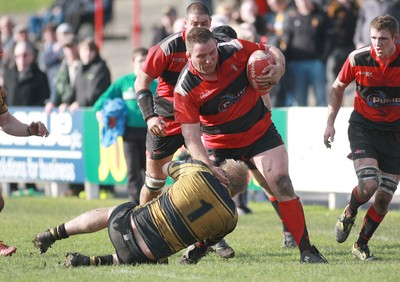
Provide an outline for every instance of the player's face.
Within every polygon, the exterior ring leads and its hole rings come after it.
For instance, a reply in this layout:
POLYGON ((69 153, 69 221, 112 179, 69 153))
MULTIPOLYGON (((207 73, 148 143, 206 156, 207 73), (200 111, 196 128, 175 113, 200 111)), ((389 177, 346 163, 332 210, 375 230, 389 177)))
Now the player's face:
POLYGON ((208 15, 204 14, 191 13, 193 14, 189 14, 187 19, 186 17, 184 20, 185 28, 187 29, 187 33, 194 27, 203 27, 209 29, 211 26, 211 19, 208 15))
POLYGON ((218 61, 218 55, 217 48, 215 40, 211 39, 205 44, 195 44, 193 47, 193 51, 189 55, 189 59, 194 67, 199 73, 207 75, 213 74, 216 70, 216 66, 218 61))
POLYGON ((388 30, 376 30, 375 28, 371 28, 370 32, 371 42, 376 53, 378 57, 382 59, 386 59, 390 57, 394 54, 396 47, 396 43, 398 39, 398 34, 395 34, 393 37, 388 30))
POLYGON ((139 72, 142 66, 146 59, 146 56, 144 55, 138 55, 132 60, 133 72, 133 73, 137 75, 139 72))

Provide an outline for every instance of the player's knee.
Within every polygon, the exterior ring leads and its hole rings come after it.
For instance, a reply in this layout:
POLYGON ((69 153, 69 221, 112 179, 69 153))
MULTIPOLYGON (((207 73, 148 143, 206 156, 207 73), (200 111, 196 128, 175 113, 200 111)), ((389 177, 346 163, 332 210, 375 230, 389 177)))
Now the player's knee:
POLYGON ((384 191, 392 195, 396 192, 399 182, 394 179, 391 178, 386 176, 380 176, 379 181, 379 187, 384 191))
POLYGON ((290 178, 289 175, 281 175, 277 180, 277 184, 279 191, 280 196, 291 197, 294 195, 294 191, 292 183, 290 178))
POLYGON ((379 183, 379 171, 377 167, 371 167, 373 166, 369 167, 365 167, 358 170, 356 172, 358 180, 358 186, 361 193, 364 194, 372 196, 375 191, 377 190, 379 183))
POLYGON ((160 179, 154 178, 147 174, 147 172, 146 171, 145 184, 146 188, 150 190, 152 192, 156 192, 161 191, 164 186, 166 182, 166 179, 160 179))

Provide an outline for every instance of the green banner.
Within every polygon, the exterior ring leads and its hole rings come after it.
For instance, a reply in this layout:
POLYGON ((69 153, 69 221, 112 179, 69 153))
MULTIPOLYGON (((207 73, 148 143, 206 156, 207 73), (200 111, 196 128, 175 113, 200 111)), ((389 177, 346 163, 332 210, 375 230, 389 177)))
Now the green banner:
MULTIPOLYGON (((84 131, 83 143, 84 142, 83 150, 85 163, 86 180, 92 183, 111 184, 126 184, 126 176, 127 170, 125 158, 123 151, 123 142, 122 137, 119 137, 117 142, 106 149, 100 144, 101 132, 102 126, 98 124, 93 110, 88 109, 83 111, 84 131)), ((278 108, 273 110, 272 119, 278 131, 286 143, 287 138, 287 108, 278 108)), ((253 178, 248 189, 260 189, 258 184, 253 178)))

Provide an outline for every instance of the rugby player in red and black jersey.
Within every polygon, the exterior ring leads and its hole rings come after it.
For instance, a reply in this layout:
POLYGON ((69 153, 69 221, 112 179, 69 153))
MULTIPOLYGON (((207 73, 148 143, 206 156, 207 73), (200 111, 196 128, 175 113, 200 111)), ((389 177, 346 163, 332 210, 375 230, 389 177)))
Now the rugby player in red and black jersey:
POLYGON ((174 119, 173 98, 173 91, 180 72, 187 62, 185 42, 186 33, 192 28, 198 26, 210 28, 211 24, 211 17, 207 7, 199 2, 188 5, 184 21, 185 25, 185 29, 168 37, 156 45, 150 48, 145 62, 142 67, 135 82, 135 90, 138 96, 138 102, 148 126, 147 144, 146 175, 146 180, 141 192, 141 198, 140 203, 143 204, 160 194, 167 177, 162 171, 162 166, 166 163, 171 160, 175 152, 184 144, 180 124, 176 123, 174 119), (154 79, 158 79, 158 84, 156 92, 154 96, 149 89, 150 84, 154 79))
POLYGON ((265 106, 259 92, 250 87, 246 72, 247 60, 255 50, 268 50, 274 57, 276 64, 269 66, 264 70, 264 74, 258 77, 260 84, 267 86, 277 83, 284 73, 285 58, 279 49, 269 45, 259 44, 239 39, 235 39, 218 44, 211 32, 203 28, 193 28, 186 36, 186 45, 188 57, 188 65, 182 71, 175 88, 174 101, 176 121, 181 123, 182 131, 187 146, 193 158, 204 162, 211 167, 214 173, 222 182, 226 181, 218 169, 212 165, 206 150, 215 158, 221 160, 231 158, 251 161, 268 181, 271 189, 277 198, 282 219, 295 239, 301 253, 301 262, 308 263, 323 263, 327 261, 310 242, 304 216, 302 205, 299 198, 295 193, 288 172, 288 161, 287 152, 283 141, 271 120, 271 113, 265 106))
POLYGON ((355 171, 358 178, 358 184, 352 191, 349 203, 337 221, 335 229, 336 240, 341 244, 345 241, 354 225, 359 207, 366 203, 375 195, 374 201, 366 213, 358 240, 353 244, 352 253, 355 257, 361 260, 375 260, 369 249, 368 243, 377 228, 384 218, 400 181, 400 66, 399 25, 396 19, 389 15, 375 17, 371 22, 370 29, 371 45, 354 51, 349 55, 331 89, 329 100, 327 124, 324 135, 324 142, 327 148, 331 147, 335 134, 334 122, 342 104, 345 88, 354 80, 356 84, 356 90, 354 102, 354 110, 350 116, 348 134, 355 171))

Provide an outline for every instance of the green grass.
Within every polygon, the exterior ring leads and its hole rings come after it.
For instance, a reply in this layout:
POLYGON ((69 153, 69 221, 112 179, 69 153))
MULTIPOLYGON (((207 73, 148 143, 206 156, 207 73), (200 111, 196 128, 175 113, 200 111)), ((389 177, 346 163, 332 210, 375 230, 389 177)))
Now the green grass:
POLYGON ((53 3, 53 0, 3 0, 1 1, 0 2, 0 8, 1 14, 16 13, 21 13, 28 12, 33 13, 39 11, 53 3))
POLYGON ((209 254, 199 264, 191 266, 183 266, 176 264, 182 252, 171 257, 168 265, 114 266, 67 269, 58 264, 64 260, 65 252, 76 251, 91 255, 96 254, 107 254, 113 252, 106 230, 97 233, 75 236, 58 242, 44 254, 40 255, 33 245, 31 240, 35 234, 66 221, 84 211, 98 207, 112 206, 123 202, 123 199, 94 200, 90 201, 72 198, 25 198, 6 199, 6 206, 0 216, 0 239, 18 247, 17 253, 10 257, 0 257, 0 281, 7 281, 128 281, 149 281, 153 282, 180 281, 325 281, 399 281, 400 227, 400 211, 391 211, 387 216, 370 243, 370 249, 382 260, 365 263, 355 260, 350 253, 352 243, 356 240, 365 211, 361 210, 356 221, 357 225, 347 241, 342 244, 336 243, 333 234, 333 227, 341 210, 331 211, 321 206, 304 206, 311 240, 330 262, 326 265, 303 265, 299 263, 299 253, 297 249, 281 249, 282 237, 280 223, 272 207, 268 202, 260 203, 250 202, 254 214, 241 216, 236 230, 227 236, 227 241, 236 249, 236 257, 227 261, 219 259, 215 254, 209 254))

